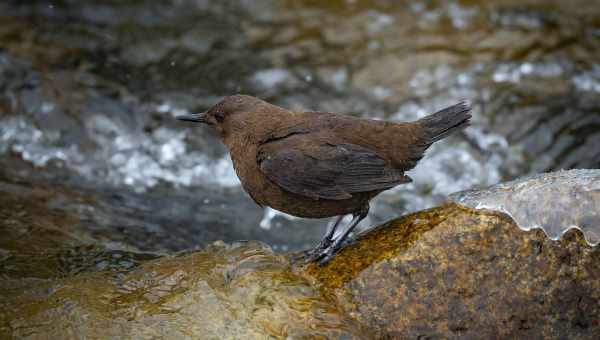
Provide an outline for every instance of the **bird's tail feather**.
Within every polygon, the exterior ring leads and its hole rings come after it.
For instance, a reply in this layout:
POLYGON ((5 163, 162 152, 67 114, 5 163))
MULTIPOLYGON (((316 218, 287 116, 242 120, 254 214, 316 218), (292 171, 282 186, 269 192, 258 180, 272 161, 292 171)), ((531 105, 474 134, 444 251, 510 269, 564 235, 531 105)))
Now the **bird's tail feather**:
POLYGON ((469 125, 469 120, 471 116, 469 113, 471 109, 465 102, 461 102, 452 106, 451 106, 423 118, 418 121, 425 129, 430 139, 429 144, 433 143, 446 137, 458 130, 462 130, 469 125))

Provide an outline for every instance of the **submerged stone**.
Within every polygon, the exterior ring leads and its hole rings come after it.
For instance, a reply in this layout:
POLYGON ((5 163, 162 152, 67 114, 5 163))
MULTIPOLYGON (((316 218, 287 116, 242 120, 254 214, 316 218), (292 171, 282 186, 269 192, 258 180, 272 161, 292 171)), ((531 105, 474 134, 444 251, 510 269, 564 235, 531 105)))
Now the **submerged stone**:
POLYGON ((53 339, 114 338, 130 339, 153 338, 176 339, 219 339, 326 338, 358 339, 371 337, 369 331, 337 308, 332 300, 327 299, 303 277, 293 273, 288 260, 260 242, 240 242, 228 245, 220 241, 200 251, 165 256, 115 248, 115 243, 93 237, 94 226, 65 211, 51 207, 51 197, 62 196, 63 203, 83 199, 69 192, 40 187, 26 187, 0 181, 0 276, 0 338, 53 339))
POLYGON ((206 250, 147 262, 133 271, 117 275, 110 271, 87 273, 60 280, 39 282, 9 299, 11 309, 4 309, 6 325, 2 333, 19 338, 63 338, 67 335, 74 338, 102 338, 229 339, 304 338, 335 338, 356 339, 368 337, 354 320, 338 310, 332 302, 325 299, 303 278, 292 273, 288 262, 281 255, 276 255, 266 246, 257 242, 245 242, 229 246, 222 243, 210 246, 206 250))

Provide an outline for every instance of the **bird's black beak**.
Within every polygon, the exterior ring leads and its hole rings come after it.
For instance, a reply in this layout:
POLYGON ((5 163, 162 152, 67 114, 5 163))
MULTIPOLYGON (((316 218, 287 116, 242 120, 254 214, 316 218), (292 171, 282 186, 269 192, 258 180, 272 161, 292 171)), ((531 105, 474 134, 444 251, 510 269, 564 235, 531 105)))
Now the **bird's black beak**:
POLYGON ((178 120, 185 121, 195 122, 207 124, 211 124, 206 115, 206 113, 195 113, 191 114, 181 115, 176 117, 178 120))

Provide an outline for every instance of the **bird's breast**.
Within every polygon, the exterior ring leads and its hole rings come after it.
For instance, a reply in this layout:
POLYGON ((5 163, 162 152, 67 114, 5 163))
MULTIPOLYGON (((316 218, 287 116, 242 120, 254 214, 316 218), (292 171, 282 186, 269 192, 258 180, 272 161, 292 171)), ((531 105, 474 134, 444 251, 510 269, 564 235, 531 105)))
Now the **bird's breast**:
POLYGON ((269 183, 267 178, 263 175, 258 166, 257 159, 257 147, 252 145, 247 145, 243 147, 240 145, 236 147, 230 147, 230 153, 234 168, 235 171, 245 191, 260 205, 269 205, 266 198, 270 183, 269 183))

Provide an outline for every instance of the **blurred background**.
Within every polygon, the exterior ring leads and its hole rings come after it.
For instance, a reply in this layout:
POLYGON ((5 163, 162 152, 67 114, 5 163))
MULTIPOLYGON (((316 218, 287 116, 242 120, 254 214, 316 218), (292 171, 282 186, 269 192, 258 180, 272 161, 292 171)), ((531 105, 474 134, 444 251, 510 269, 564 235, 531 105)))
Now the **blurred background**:
POLYGON ((587 0, 406 1, 376 0, 293 1, 289 0, 168 0, 41 1, 5 0, 0 3, 0 188, 51 186, 61 193, 49 204, 76 213, 84 230, 111 245, 127 244, 140 250, 170 252, 203 246, 216 240, 259 239, 282 251, 306 248, 319 240, 329 220, 296 219, 255 205, 241 188, 225 148, 209 129, 175 121, 175 115, 204 110, 228 94, 250 94, 290 109, 341 112, 364 117, 396 121, 413 120, 466 98, 473 106, 473 127, 434 145, 416 168, 408 173, 415 181, 377 196, 362 229, 402 214, 443 203, 447 194, 549 170, 600 167, 600 2, 587 0))

